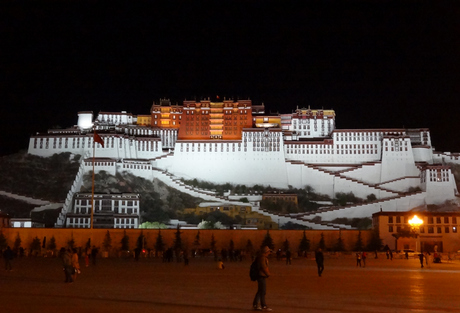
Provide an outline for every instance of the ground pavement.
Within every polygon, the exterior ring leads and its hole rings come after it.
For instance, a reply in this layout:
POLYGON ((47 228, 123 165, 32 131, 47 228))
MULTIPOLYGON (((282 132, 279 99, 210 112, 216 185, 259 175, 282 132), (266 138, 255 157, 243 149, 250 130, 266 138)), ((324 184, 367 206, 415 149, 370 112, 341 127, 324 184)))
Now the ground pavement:
MULTIPOLYGON (((211 258, 192 258, 188 267, 181 263, 163 263, 157 259, 142 259, 136 263, 133 259, 98 259, 96 265, 84 266, 84 260, 80 261, 82 273, 73 284, 65 284, 60 260, 55 258, 29 258, 13 259, 13 272, 0 271, 0 307, 2 312, 67 312, 112 312, 249 312, 257 286, 249 278, 249 259, 242 262, 225 262, 225 270, 219 270, 211 258)), ((310 258, 295 259, 289 267, 282 261, 270 260, 270 268, 272 275, 267 282, 267 302, 274 312, 309 312, 313 313, 354 312, 460 312, 460 260, 449 263, 433 264, 422 269, 418 259, 398 259, 388 260, 383 255, 376 259, 369 257, 365 268, 357 268, 353 256, 330 257, 326 254, 324 274, 318 277, 314 260, 310 258)))

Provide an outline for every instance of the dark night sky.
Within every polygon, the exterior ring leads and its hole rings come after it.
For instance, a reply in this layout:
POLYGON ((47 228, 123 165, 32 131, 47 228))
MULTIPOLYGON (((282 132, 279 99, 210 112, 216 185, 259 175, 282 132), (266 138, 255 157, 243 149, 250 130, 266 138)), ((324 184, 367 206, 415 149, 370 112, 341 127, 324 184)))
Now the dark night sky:
POLYGON ((177 101, 211 96, 249 98, 256 104, 264 102, 268 111, 290 112, 297 107, 335 109, 337 128, 429 127, 436 150, 460 152, 457 127, 460 111, 460 4, 456 1, 382 1, 231 1, 27 1, 2 1, 0 5, 0 73, 1 125, 0 156, 27 148, 29 134, 59 125, 65 127, 76 124, 78 111, 126 111, 136 114, 148 114, 152 101, 165 97, 177 101))

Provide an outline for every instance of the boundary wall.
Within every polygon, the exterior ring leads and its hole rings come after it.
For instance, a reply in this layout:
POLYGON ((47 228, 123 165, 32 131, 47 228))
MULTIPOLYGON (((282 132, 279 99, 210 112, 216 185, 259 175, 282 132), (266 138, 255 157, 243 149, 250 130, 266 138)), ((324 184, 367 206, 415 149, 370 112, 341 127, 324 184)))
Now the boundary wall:
MULTIPOLYGON (((7 244, 12 247, 18 235, 21 240, 21 247, 28 250, 34 238, 38 237, 42 244, 46 236, 46 244, 54 236, 58 250, 62 247, 66 247, 68 242, 73 238, 76 247, 84 247, 91 237, 91 245, 95 245, 102 251, 102 244, 108 230, 112 241, 111 256, 115 256, 121 247, 121 241, 125 231, 129 238, 129 246, 131 250, 135 248, 137 240, 141 233, 146 237, 146 249, 153 249, 158 235, 160 231, 166 247, 173 247, 176 229, 96 229, 90 230, 86 229, 26 228, 0 228, 7 239, 7 244)), ((266 235, 268 230, 225 230, 181 229, 181 240, 189 251, 196 248, 193 244, 199 230, 200 236, 200 244, 199 249, 209 248, 213 235, 218 249, 229 249, 230 240, 233 240, 235 249, 245 249, 248 241, 251 240, 254 248, 258 250, 266 235)), ((310 243, 310 252, 317 248, 323 233, 326 247, 331 248, 335 246, 340 235, 346 250, 351 251, 356 244, 360 231, 363 245, 367 245, 371 237, 372 230, 306 230, 306 236, 310 243)), ((281 249, 285 240, 289 241, 291 251, 295 254, 303 235, 303 230, 270 230, 269 233, 275 245, 275 249, 281 249)))

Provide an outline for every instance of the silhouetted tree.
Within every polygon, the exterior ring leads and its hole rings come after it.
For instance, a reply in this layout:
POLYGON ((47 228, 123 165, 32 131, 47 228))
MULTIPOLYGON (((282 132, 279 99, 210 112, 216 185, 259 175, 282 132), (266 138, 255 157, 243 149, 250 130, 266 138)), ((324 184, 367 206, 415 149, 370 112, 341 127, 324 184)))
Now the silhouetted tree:
MULTIPOLYGON (((107 230, 107 231, 104 238, 102 245, 105 251, 109 251, 111 249, 112 245, 112 241, 109 230, 107 230)), ((125 234, 126 236, 126 233, 125 234)))
POLYGON ((143 232, 142 230, 138 238, 137 239, 136 246, 137 248, 142 250, 146 245, 146 239, 143 233, 143 232))
MULTIPOLYGON (((15 254, 16 255, 17 255, 21 245, 22 240, 21 239, 19 234, 18 232, 14 243, 13 250, 15 254)), ((0 250, 1 252, 1 248, 0 250)))
POLYGON ((299 249, 299 253, 305 256, 307 252, 310 248, 310 242, 308 238, 306 236, 306 232, 304 229, 303 234, 303 235, 300 241, 298 251, 299 249))
POLYGON ((361 231, 359 231, 357 238, 357 240, 354 247, 354 251, 362 251, 364 247, 361 234, 361 231))
POLYGON ((217 261, 218 257, 218 255, 216 245, 216 241, 214 235, 213 233, 211 237, 210 248, 214 256, 214 260, 217 261))
POLYGON ((274 250, 274 246, 275 248, 274 242, 271 236, 270 235, 269 231, 267 229, 267 232, 261 245, 261 249, 266 246, 267 246, 272 250, 274 250))
POLYGON ((196 248, 198 248, 200 245, 200 231, 198 231, 195 237, 194 243, 193 243, 196 248))
POLYGON ((288 251, 290 247, 290 244, 287 238, 283 243, 283 251, 288 251))
POLYGON ((124 230, 124 234, 121 240, 121 250, 124 251, 129 251, 129 237, 126 233, 126 230, 124 230))
POLYGON ((374 228, 371 233, 371 237, 369 242, 367 248, 369 251, 378 251, 382 248, 383 244, 382 245, 382 240, 379 235, 379 231, 378 228, 374 228))
POLYGON ((344 251, 345 251, 345 247, 344 242, 341 235, 341 231, 339 231, 339 236, 337 240, 336 244, 334 248, 334 250, 339 252, 344 251))
POLYGON ((55 235, 53 235, 48 242, 47 247, 48 250, 55 251, 57 246, 56 245, 56 240, 54 236, 55 235))
POLYGON ((326 246, 325 242, 324 235, 325 234, 321 233, 320 242, 319 240, 318 247, 321 248, 322 250, 326 250, 326 246))
POLYGON ((177 225, 177 229, 175 233, 174 246, 174 248, 176 255, 177 262, 180 262, 181 260, 180 256, 183 248, 183 243, 181 237, 180 227, 181 226, 177 225))
POLYGON ((177 224, 177 228, 175 233, 174 246, 175 249, 179 249, 179 250, 183 248, 183 245, 181 237, 180 226, 178 225, 177 224))
POLYGON ((35 237, 32 241, 30 245, 30 250, 32 255, 36 255, 40 254, 41 250, 41 240, 37 237, 35 237))
POLYGON ((250 255, 252 259, 253 256, 254 258, 254 248, 251 240, 249 238, 247 241, 246 247, 246 251, 247 255, 250 255))
POLYGON ((71 239, 67 241, 67 244, 68 248, 73 249, 75 248, 75 241, 73 237, 73 234, 71 234, 71 239))

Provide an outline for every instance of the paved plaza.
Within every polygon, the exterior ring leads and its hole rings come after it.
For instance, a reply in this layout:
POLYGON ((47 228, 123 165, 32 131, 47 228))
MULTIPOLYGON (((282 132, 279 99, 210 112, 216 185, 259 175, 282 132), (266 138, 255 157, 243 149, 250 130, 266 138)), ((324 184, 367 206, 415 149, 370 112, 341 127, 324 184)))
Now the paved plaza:
MULTIPOLYGON (((0 305, 2 312, 170 312, 250 312, 252 300, 258 286, 248 278, 250 260, 239 262, 225 262, 225 270, 219 270, 211 258, 192 258, 188 267, 181 263, 163 263, 158 259, 142 259, 136 263, 133 259, 98 259, 96 265, 84 266, 84 260, 80 261, 82 273, 73 284, 65 284, 60 260, 55 258, 29 258, 13 259, 13 272, 0 271, 0 305)), ((338 312, 460 312, 460 261, 456 260, 421 268, 418 259, 398 259, 388 260, 382 255, 377 259, 369 257, 365 268, 357 268, 353 256, 330 257, 326 255, 324 272, 321 278, 317 275, 315 261, 311 258, 294 259, 291 266, 271 258, 270 267, 272 274, 267 283, 267 302, 274 312, 323 312, 327 313, 338 312)))

